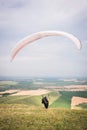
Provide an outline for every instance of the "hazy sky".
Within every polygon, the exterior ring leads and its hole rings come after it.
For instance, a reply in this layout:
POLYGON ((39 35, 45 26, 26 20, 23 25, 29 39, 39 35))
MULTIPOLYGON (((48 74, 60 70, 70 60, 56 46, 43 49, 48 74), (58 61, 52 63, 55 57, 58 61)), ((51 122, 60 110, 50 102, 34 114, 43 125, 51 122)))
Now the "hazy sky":
POLYGON ((84 77, 82 76, 87 77, 87 0, 0 0, 0 76, 51 76, 56 77, 56 76, 60 77, 71 76, 75 77, 77 76, 84 77), (36 32, 43 31, 47 31, 45 30, 67 31, 65 32, 71 33, 78 37, 81 41, 83 46, 81 50, 77 50, 76 46, 68 39, 63 37, 50 37, 39 40, 27 46, 20 51, 16 57, 13 62, 10 62, 10 56, 12 48, 14 47, 17 42, 26 36, 36 32))

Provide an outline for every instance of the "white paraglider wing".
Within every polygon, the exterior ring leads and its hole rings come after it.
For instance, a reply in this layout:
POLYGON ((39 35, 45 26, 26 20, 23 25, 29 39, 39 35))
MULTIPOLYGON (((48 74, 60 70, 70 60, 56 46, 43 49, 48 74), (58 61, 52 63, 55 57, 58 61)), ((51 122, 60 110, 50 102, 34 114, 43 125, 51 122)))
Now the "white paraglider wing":
POLYGON ((82 45, 81 44, 80 40, 78 38, 71 34, 66 32, 60 31, 41 31, 43 32, 38 32, 28 36, 18 42, 14 48, 13 48, 11 56, 11 61, 12 61, 20 50, 27 45, 39 39, 50 36, 64 36, 68 38, 73 41, 73 44, 74 42, 77 47, 77 49, 80 49, 82 45))

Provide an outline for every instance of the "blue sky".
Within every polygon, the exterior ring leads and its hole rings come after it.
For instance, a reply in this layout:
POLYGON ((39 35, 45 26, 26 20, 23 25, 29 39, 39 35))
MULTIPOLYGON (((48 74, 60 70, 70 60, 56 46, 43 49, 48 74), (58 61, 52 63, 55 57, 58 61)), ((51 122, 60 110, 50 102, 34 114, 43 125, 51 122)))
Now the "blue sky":
POLYGON ((86 59, 87 53, 87 1, 85 0, 42 0, 44 1, 38 0, 0 0, 0 76, 34 76, 36 77, 41 76, 62 77, 71 77, 69 76, 76 77, 87 77, 87 57, 86 59), (20 40, 30 34, 41 31, 47 31, 45 30, 50 30, 63 31, 74 34, 76 36, 81 40, 83 46, 81 50, 77 50, 75 46, 69 39, 62 37, 50 37, 39 40, 26 47, 20 51, 13 62, 10 62, 10 56, 12 48, 14 48, 15 44, 20 40))

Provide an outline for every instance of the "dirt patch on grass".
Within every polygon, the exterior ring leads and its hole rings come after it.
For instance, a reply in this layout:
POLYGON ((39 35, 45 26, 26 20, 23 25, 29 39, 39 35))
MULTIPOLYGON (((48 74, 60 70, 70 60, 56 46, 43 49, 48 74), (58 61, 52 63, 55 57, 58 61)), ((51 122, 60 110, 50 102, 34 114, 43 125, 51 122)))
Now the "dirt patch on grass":
POLYGON ((24 95, 28 95, 32 96, 37 95, 41 95, 49 93, 51 91, 49 91, 45 89, 39 89, 35 90, 18 90, 17 93, 10 95, 13 96, 24 95))
POLYGON ((76 105, 82 104, 83 103, 87 103, 87 98, 77 97, 73 96, 71 100, 71 109, 74 109, 76 105))

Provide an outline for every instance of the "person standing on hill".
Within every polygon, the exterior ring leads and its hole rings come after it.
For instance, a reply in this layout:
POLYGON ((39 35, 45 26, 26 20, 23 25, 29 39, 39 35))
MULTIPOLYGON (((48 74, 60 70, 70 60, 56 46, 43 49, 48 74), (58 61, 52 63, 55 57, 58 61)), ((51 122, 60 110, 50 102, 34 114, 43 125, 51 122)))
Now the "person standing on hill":
POLYGON ((42 98, 42 102, 47 110, 48 107, 49 105, 49 102, 46 96, 45 96, 43 97, 42 98))

